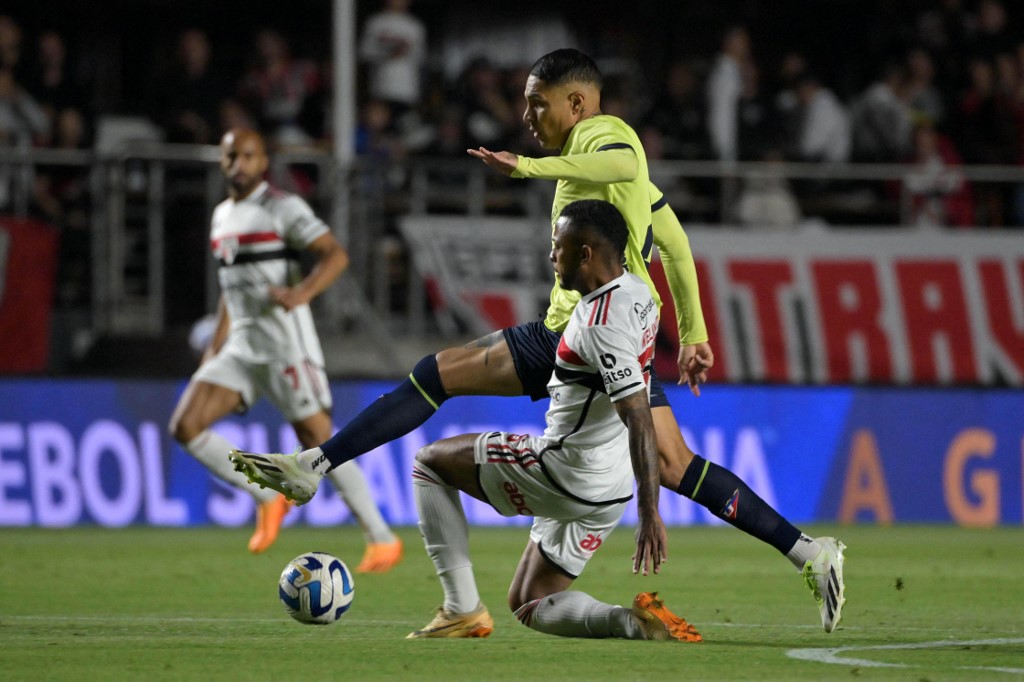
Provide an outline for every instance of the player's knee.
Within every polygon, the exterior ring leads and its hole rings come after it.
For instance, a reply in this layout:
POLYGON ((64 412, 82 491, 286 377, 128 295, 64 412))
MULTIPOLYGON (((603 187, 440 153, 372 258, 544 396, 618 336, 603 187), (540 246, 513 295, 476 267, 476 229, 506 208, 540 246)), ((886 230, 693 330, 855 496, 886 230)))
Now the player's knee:
POLYGON ((203 428, 196 421, 186 413, 181 415, 177 414, 173 415, 168 425, 168 432, 176 441, 182 444, 186 444, 191 441, 202 432, 203 428))
POLYGON ((431 443, 420 448, 415 457, 416 462, 425 465, 438 474, 442 474, 445 468, 444 464, 445 460, 442 450, 436 443, 431 443))

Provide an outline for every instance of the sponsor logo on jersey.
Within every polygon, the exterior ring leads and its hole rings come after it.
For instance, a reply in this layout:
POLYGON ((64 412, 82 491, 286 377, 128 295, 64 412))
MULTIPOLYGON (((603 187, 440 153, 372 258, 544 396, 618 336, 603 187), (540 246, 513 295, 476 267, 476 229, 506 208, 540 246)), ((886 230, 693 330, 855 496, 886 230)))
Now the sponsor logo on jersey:
POLYGON ((587 536, 580 541, 580 547, 587 552, 594 552, 601 546, 603 542, 600 536, 591 533, 586 535, 587 536))
POLYGON ((637 316, 642 327, 646 327, 648 315, 654 310, 655 306, 653 299, 648 299, 646 305, 639 303, 640 302, 634 303, 634 311, 637 316))
POLYGON ((605 353, 607 354, 601 354, 599 358, 602 365, 604 367, 607 369, 611 369, 615 367, 616 363, 616 359, 613 355, 605 353))

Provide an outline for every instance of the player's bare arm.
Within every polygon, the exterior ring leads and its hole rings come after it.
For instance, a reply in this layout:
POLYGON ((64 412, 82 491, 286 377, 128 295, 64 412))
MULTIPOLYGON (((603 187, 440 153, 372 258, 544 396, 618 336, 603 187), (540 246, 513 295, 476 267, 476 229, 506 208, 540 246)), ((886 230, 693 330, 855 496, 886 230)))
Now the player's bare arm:
POLYGON ((475 158, 482 160, 486 165, 506 175, 510 175, 519 166, 519 159, 518 155, 505 151, 493 152, 481 146, 479 149, 467 149, 468 153, 475 158))
POLYGON ((650 407, 646 391, 640 391, 614 403, 616 411, 628 430, 630 456, 637 485, 638 526, 636 533, 637 550, 633 557, 633 573, 642 571, 644 575, 659 572, 661 563, 667 558, 667 535, 658 510, 660 478, 656 439, 650 407))
POLYGON ((310 272, 303 280, 293 287, 271 287, 269 293, 271 300, 287 310, 291 310, 296 307, 308 303, 333 283, 348 266, 349 260, 347 252, 329 232, 314 240, 307 248, 316 258, 316 263, 310 272))
POLYGON ((222 295, 218 301, 215 329, 210 341, 203 353, 200 365, 216 355, 227 339, 230 328, 230 318, 222 295))

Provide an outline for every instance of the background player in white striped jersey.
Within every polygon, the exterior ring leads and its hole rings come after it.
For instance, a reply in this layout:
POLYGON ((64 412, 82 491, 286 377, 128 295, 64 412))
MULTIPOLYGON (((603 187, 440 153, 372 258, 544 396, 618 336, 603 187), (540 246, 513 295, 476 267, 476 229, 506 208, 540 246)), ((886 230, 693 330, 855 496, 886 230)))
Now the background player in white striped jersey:
POLYGON ((556 223, 551 254, 559 286, 582 295, 559 342, 555 367, 548 383, 550 401, 542 437, 494 432, 448 438, 420 449, 413 469, 414 490, 423 538, 444 589, 445 601, 434 620, 409 638, 487 637, 494 622, 479 598, 468 552, 468 530, 458 491, 489 503, 504 516, 534 516, 530 537, 510 587, 508 604, 522 623, 538 631, 563 637, 702 640, 694 628, 668 611, 654 593, 639 593, 631 608, 610 605, 569 587, 622 517, 637 480, 639 520, 633 572, 658 572, 666 553, 666 533, 657 510, 659 483, 657 447, 649 402, 649 383, 659 316, 658 308, 646 283, 623 267, 625 246, 630 234, 625 221, 613 204, 600 200, 583 200, 567 204, 556 223))
MULTIPOLYGON (((270 399, 292 425, 300 442, 308 448, 331 436, 331 397, 322 351, 308 303, 331 284, 347 266, 348 254, 302 198, 275 188, 262 179, 269 163, 264 141, 256 131, 239 129, 227 132, 221 140, 221 169, 228 182, 229 198, 217 206, 212 217, 211 248, 219 263, 220 298, 216 330, 197 370, 180 399, 169 424, 171 432, 181 445, 219 478, 250 493, 258 505, 256 530, 248 545, 253 553, 265 551, 275 540, 289 503, 275 491, 257 487, 233 470, 227 456, 234 446, 209 428, 212 424, 234 411, 244 410, 262 395, 270 399), (304 278, 297 258, 301 251, 309 251, 317 261, 304 278)), ((401 558, 401 543, 388 527, 372 499, 359 466, 345 466, 330 478, 365 531, 368 543, 367 552, 357 570, 378 572, 390 569, 401 558)))

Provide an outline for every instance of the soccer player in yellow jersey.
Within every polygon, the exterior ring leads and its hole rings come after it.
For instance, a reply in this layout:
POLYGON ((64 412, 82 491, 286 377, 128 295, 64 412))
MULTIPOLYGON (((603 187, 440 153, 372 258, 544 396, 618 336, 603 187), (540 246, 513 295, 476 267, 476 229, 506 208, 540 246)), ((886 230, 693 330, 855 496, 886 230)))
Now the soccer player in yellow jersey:
MULTIPOLYGON (((645 155, 636 133, 621 119, 600 113, 601 73, 591 58, 574 49, 559 49, 540 58, 532 67, 525 86, 526 108, 523 117, 542 147, 561 150, 558 156, 535 158, 482 148, 467 151, 489 166, 512 177, 557 180, 552 216, 553 224, 564 206, 578 199, 603 199, 618 207, 630 231, 625 261, 630 271, 645 280, 657 302, 658 298, 646 269, 654 243, 661 249, 681 325, 680 374, 696 396, 714 359, 700 312, 695 272, 689 246, 678 220, 649 180, 645 155)), ((545 398, 560 334, 567 324, 578 296, 555 285, 545 320, 500 330, 459 348, 450 348, 422 359, 404 383, 363 411, 327 442, 295 457, 281 456, 251 461, 235 454, 236 464, 253 478, 301 502, 313 494, 321 477, 334 467, 418 427, 448 398, 463 395, 529 395, 535 399, 545 398)), ((829 633, 838 625, 844 600, 843 544, 831 537, 811 538, 792 525, 731 472, 693 453, 684 442, 661 384, 651 376, 651 404, 658 445, 661 485, 691 499, 731 524, 775 547, 801 571, 819 606, 823 626, 829 633)), ((466 567, 451 566, 454 575, 466 567)))

